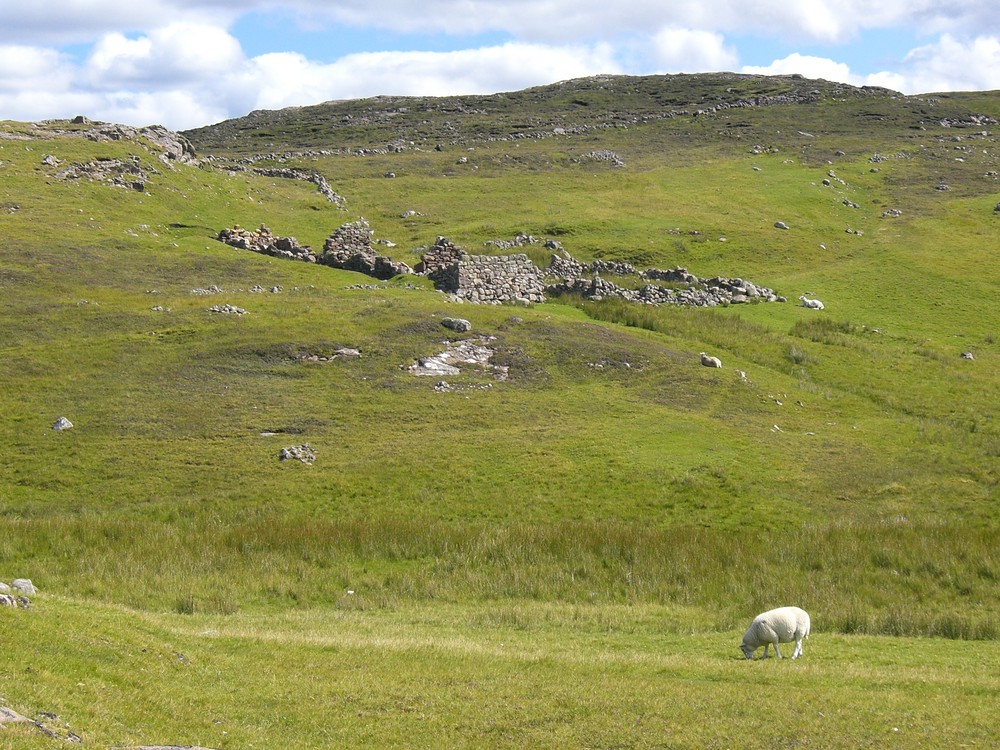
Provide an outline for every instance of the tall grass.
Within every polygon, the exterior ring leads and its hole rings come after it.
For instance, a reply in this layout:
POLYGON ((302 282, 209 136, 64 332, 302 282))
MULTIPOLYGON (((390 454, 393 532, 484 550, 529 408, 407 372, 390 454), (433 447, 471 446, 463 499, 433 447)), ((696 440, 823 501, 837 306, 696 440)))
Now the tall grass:
POLYGON ((709 613, 709 626, 722 630, 736 627, 752 612, 792 602, 810 610, 819 629, 849 633, 944 636, 954 638, 993 638, 1000 634, 1000 548, 996 531, 953 525, 911 525, 905 522, 869 526, 852 525, 738 532, 683 528, 657 529, 630 522, 558 522, 547 525, 477 525, 388 518, 342 521, 263 515, 243 520, 196 517, 170 523, 85 516, 9 521, 0 554, 15 569, 29 569, 49 588, 157 611, 226 613, 304 607, 391 608, 420 602, 557 601, 580 604, 653 603, 689 607, 709 613))

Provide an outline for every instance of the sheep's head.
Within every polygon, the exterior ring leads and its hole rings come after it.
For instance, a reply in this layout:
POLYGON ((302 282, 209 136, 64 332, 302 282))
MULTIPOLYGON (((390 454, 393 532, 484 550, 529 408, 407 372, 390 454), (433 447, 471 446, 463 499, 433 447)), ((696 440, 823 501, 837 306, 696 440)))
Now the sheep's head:
POLYGON ((740 649, 744 655, 746 659, 752 659, 754 654, 755 648, 750 645, 744 640, 740 645, 740 649))

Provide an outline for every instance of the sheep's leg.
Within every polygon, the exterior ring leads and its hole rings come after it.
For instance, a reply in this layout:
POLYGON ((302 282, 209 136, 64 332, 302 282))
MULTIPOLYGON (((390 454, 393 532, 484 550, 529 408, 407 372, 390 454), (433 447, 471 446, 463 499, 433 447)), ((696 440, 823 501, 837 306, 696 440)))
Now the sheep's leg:
POLYGON ((802 643, 802 639, 797 639, 795 649, 792 656, 793 659, 797 658, 802 655, 803 649, 802 643))
POLYGON ((775 641, 773 645, 774 645, 774 649, 778 658, 780 659, 783 658, 780 652, 779 646, 777 641, 775 641))

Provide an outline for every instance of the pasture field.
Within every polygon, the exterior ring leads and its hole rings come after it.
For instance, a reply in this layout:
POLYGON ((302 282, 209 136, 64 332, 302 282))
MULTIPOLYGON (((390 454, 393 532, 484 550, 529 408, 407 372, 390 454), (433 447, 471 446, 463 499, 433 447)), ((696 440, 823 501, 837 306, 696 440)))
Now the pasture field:
MULTIPOLYGON (((999 244, 1000 99, 995 92, 912 98, 793 80, 675 76, 662 79, 595 79, 479 100, 371 101, 270 114, 191 133, 202 162, 165 164, 143 139, 90 140, 69 123, 0 123, 0 523, 0 581, 28 576, 40 590, 30 609, 0 608, 0 704, 43 724, 0 724, 0 747, 52 748, 73 733, 90 746, 195 745, 212 748, 415 747, 996 747, 994 712, 1000 686, 1000 453, 999 244), (559 297, 531 307, 458 305, 417 276, 376 283, 363 275, 236 250, 215 240, 222 227, 265 225, 318 250, 339 225, 365 217, 391 257, 414 264, 438 235, 478 253, 519 233, 557 240, 574 257, 743 278, 774 289, 790 301, 694 309, 559 297), (785 603, 805 607, 814 617, 803 660, 743 661, 736 646, 754 614, 785 603), (406 369, 455 338, 486 336, 506 379, 469 366, 442 391, 406 369), (143 190, 62 174, 69 166, 121 163, 143 169, 143 190), (816 100, 690 113, 708 100, 816 89, 816 100), (306 181, 256 175, 252 165, 320 172, 346 203, 339 209, 306 181), (280 449, 306 443, 316 462, 278 461, 280 449), (439 324, 445 316, 468 318, 473 330, 458 337, 439 324), (795 304, 805 292, 826 302, 822 312, 795 304), (700 367, 700 350, 722 358, 722 370, 700 367), (340 127, 346 107, 369 126, 340 127), (223 303, 245 309, 243 316, 211 311, 223 303), (362 356, 320 360, 347 346, 362 356), (587 155, 612 150, 625 166, 587 155), (61 415, 75 427, 52 430, 61 415)), ((540 242, 519 248, 543 268, 551 255, 540 242)))
MULTIPOLYGON (((947 641, 940 639, 814 633, 800 659, 745 661, 736 649, 742 631, 707 631, 702 614, 671 606, 566 604, 513 600, 462 605, 439 603, 397 608, 329 608, 262 615, 215 616, 144 613, 48 595, 11 630, 6 651, 33 655, 6 668, 3 691, 18 696, 17 709, 46 705, 45 726, 62 738, 72 733, 96 747, 173 744, 223 748, 409 747, 670 748, 732 747, 885 748, 995 747, 995 707, 1000 684, 997 641, 947 641)), ((10 747, 43 748, 65 743, 26 725, 7 725, 0 737, 10 747)))

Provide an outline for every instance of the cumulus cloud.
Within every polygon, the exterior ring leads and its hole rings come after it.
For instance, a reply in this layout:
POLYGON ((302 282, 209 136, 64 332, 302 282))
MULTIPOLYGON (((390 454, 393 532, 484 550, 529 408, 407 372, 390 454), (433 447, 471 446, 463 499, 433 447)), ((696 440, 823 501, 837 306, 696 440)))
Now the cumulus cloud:
POLYGON ((937 42, 916 48, 906 56, 899 70, 875 72, 863 75, 852 72, 848 65, 826 58, 806 56, 795 53, 764 66, 744 66, 740 72, 764 75, 784 75, 797 73, 809 78, 820 78, 859 86, 864 85, 880 86, 909 94, 949 91, 1000 90, 1000 38, 989 36, 962 41, 945 33, 937 42))
POLYGON ((781 75, 800 74, 808 78, 820 79, 857 85, 862 85, 863 81, 857 76, 852 74, 848 65, 830 59, 793 53, 787 57, 777 60, 766 66, 745 66, 741 69, 742 73, 761 75, 781 75))
POLYGON ((661 30, 652 39, 653 52, 652 56, 653 64, 662 71, 670 73, 686 73, 702 71, 713 71, 732 70, 738 63, 738 56, 734 48, 726 45, 722 35, 711 32, 669 27, 661 30))
POLYGON ((681 3, 652 0, 424 0, 416 12, 412 0, 226 0, 35 0, 16 2, 0 2, 0 42, 63 43, 88 40, 107 32, 146 33, 163 24, 164 20, 205 23, 225 27, 245 14, 262 9, 294 15, 313 25, 332 22, 409 33, 465 34, 500 31, 525 40, 563 43, 571 39, 587 39, 646 32, 649 28, 676 27, 731 33, 752 33, 840 42, 864 30, 906 25, 925 33, 976 33, 1000 27, 1000 5, 993 0, 810 0, 705 0, 681 3))
POLYGON ((1000 36, 982 36, 966 41, 961 41, 946 33, 937 42, 914 49, 904 59, 903 72, 906 82, 907 93, 946 91, 951 90, 1000 90, 1000 36))
POLYGON ((237 75, 232 88, 256 93, 254 108, 274 108, 341 98, 360 98, 379 93, 398 95, 441 95, 487 93, 518 89, 559 80, 606 72, 616 72, 618 68, 609 48, 576 46, 555 48, 529 44, 509 44, 451 52, 383 52, 351 54, 329 64, 316 64, 297 54, 279 53, 259 56, 237 75))
POLYGON ((123 85, 154 85, 159 82, 167 82, 174 85, 206 78, 212 75, 222 75, 243 63, 243 55, 240 42, 222 29, 202 24, 174 23, 155 30, 147 36, 131 39, 119 33, 107 34, 97 42, 86 63, 85 75, 94 87, 112 88, 123 85))
POLYGON ((36 47, 10 45, 12 46, 0 46, 0 92, 13 92, 37 90, 42 91, 48 90, 61 91, 68 89, 73 78, 73 71, 69 59, 55 50, 36 47))

